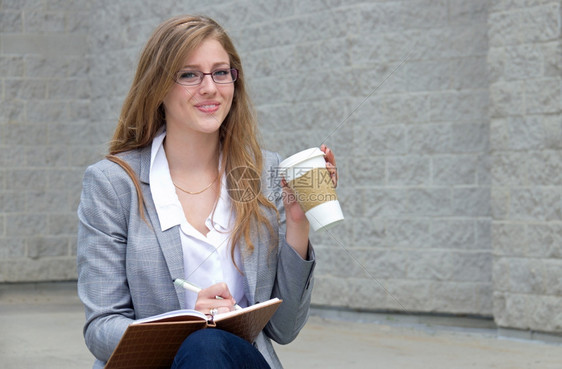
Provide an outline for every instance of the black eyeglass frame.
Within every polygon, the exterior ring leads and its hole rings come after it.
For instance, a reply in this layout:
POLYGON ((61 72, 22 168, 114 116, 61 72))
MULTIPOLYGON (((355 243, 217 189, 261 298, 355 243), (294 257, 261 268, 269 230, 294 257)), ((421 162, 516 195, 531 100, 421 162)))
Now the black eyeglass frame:
POLYGON ((180 75, 186 72, 186 70, 180 71, 177 72, 174 80, 177 84, 188 87, 197 86, 202 83, 205 76, 209 75, 215 84, 229 84, 233 83, 238 79, 239 73, 238 69, 234 68, 220 68, 214 71, 207 73, 195 70, 190 70, 189 72, 199 74, 199 82, 191 84, 180 83, 180 75), (230 73, 232 80, 228 81, 219 81, 215 80, 215 72, 225 71, 227 70, 231 72, 230 73))

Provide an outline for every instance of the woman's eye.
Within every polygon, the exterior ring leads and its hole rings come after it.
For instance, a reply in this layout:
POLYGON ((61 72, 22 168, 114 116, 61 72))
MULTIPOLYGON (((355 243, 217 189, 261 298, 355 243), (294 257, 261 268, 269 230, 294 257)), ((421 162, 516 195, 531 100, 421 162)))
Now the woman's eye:
POLYGON ((194 79, 198 77, 196 72, 189 71, 185 71, 180 73, 179 78, 184 79, 194 79))
POLYGON ((229 70, 225 69, 220 69, 222 70, 217 70, 212 73, 216 76, 227 76, 230 72, 229 70))
POLYGON ((231 74, 229 69, 221 69, 213 72, 213 76, 214 80, 225 81, 231 80, 231 74))

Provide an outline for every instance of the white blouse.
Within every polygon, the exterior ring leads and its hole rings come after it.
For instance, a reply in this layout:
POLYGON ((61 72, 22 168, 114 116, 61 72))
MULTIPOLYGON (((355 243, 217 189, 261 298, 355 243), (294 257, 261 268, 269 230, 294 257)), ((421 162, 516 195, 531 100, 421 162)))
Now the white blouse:
MULTIPOLYGON (((243 307, 247 306, 244 290, 243 276, 238 272, 233 263, 230 250, 231 246, 230 238, 234 221, 229 197, 227 193, 225 176, 222 177, 220 195, 214 213, 209 214, 205 222, 206 226, 210 231, 205 235, 198 231, 187 221, 171 178, 168 163, 163 144, 166 133, 165 129, 154 138, 152 145, 149 183, 162 231, 180 225, 179 229, 182 246, 185 276, 185 280, 199 287, 204 288, 219 282, 226 282, 231 293, 238 304, 243 307)), ((194 292, 186 291, 186 302, 188 308, 194 308, 197 296, 194 292)), ((235 252, 236 265, 241 266, 240 252, 237 248, 235 252)))

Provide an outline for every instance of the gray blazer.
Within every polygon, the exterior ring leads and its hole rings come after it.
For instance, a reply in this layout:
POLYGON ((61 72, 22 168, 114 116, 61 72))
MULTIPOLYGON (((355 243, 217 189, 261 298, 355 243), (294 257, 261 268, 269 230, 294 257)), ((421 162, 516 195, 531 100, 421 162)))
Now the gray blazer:
MULTIPOLYGON (((84 333, 86 344, 96 358, 94 368, 102 368, 112 353, 128 325, 134 320, 185 307, 184 290, 173 285, 173 279, 184 277, 182 250, 178 226, 162 232, 152 198, 149 184, 150 146, 132 151, 120 155, 132 168, 139 178, 149 225, 140 217, 136 190, 130 177, 120 166, 106 159, 89 167, 85 172, 81 199, 78 211, 79 222, 77 259, 78 271, 78 294, 85 306, 86 318, 84 333)), ((279 180, 269 181, 266 174, 279 165, 279 155, 264 151, 264 172, 262 176, 262 192, 273 201, 280 213, 281 221, 278 225, 275 212, 265 208, 266 216, 279 232, 279 247, 271 252, 269 234, 266 228, 253 229, 251 237, 255 246, 254 253, 242 252, 242 266, 246 298, 250 305, 276 296, 284 300, 279 309, 254 343, 273 369, 282 367, 275 353, 270 340, 283 344, 291 342, 303 327, 308 317, 315 261, 313 249, 309 244, 309 260, 304 260, 286 243, 284 231, 285 217, 279 180)))

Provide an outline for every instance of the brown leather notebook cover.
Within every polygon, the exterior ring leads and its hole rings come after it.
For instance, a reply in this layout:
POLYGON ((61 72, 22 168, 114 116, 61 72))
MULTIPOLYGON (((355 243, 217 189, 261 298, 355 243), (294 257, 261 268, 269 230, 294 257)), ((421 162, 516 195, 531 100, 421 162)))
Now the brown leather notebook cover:
POLYGON ((144 369, 169 368, 177 351, 187 336, 197 330, 209 327, 214 327, 228 331, 250 342, 254 341, 257 336, 274 314, 282 300, 276 298, 243 309, 205 319, 199 316, 185 315, 176 315, 172 317, 155 318, 151 321, 146 321, 129 325, 105 367, 107 369, 144 369))

